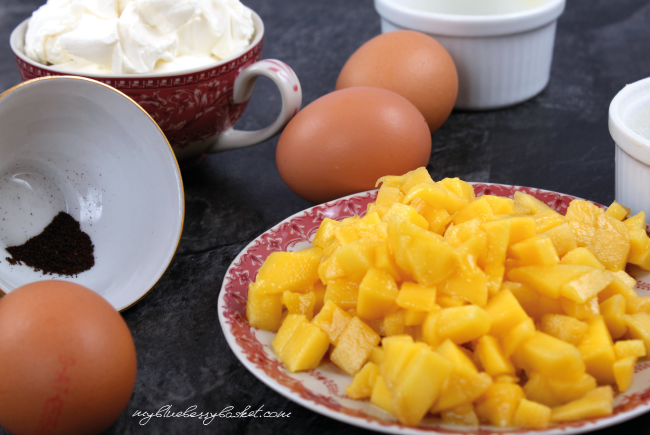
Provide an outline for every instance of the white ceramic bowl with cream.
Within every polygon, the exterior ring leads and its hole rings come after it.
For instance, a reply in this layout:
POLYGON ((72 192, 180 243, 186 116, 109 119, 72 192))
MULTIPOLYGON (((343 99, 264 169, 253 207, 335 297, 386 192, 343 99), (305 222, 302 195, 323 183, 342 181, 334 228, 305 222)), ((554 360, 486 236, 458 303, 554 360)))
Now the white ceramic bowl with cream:
POLYGON ((102 295, 118 310, 126 309, 142 298, 158 281, 169 265, 179 243, 184 217, 184 199, 182 181, 176 158, 162 131, 142 108, 119 91, 102 83, 79 77, 46 77, 22 83, 0 95, 0 205, 2 214, 0 222, 0 292, 7 293, 22 285, 38 280, 61 279, 84 285, 102 295), (59 211, 65 211, 79 222, 82 230, 89 235, 94 245, 95 266, 75 276, 44 275, 25 265, 12 265, 4 259, 10 256, 4 248, 21 244, 42 231, 59 211))
POLYGON ((625 86, 613 99, 609 108, 609 131, 616 144, 615 159, 615 195, 616 201, 631 208, 633 213, 650 210, 650 77, 625 86))
POLYGON ((374 0, 375 7, 381 18, 381 28, 383 32, 405 29, 420 31, 433 37, 447 49, 456 64, 459 77, 459 90, 455 109, 481 110, 501 108, 517 104, 532 98, 543 90, 549 82, 557 20, 564 10, 566 0, 374 0))

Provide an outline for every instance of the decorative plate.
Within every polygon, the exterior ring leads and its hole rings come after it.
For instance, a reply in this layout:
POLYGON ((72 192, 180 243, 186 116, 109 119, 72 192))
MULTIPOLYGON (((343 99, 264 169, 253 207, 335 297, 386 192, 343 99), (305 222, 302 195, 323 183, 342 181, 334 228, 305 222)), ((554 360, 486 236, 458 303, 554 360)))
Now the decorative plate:
MULTIPOLYGON (((620 423, 650 410, 650 362, 639 363, 636 368, 634 384, 624 393, 615 398, 613 415, 553 425, 543 429, 469 427, 446 425, 429 416, 417 427, 407 427, 400 424, 396 418, 366 401, 355 401, 345 395, 345 387, 351 382, 351 378, 331 362, 322 363, 317 369, 298 373, 289 373, 276 357, 271 347, 271 342, 275 334, 250 327, 245 315, 248 285, 255 280, 258 269, 270 253, 276 251, 295 251, 311 246, 311 242, 322 220, 326 217, 337 220, 352 216, 365 214, 367 204, 375 201, 377 190, 352 195, 307 209, 288 218, 255 239, 236 257, 226 273, 219 298, 219 320, 228 343, 237 357, 251 373, 280 394, 309 409, 334 419, 369 430, 397 434, 484 434, 492 430, 510 434, 568 435, 592 431, 620 423)), ((546 190, 486 183, 473 183, 477 196, 485 194, 513 197, 515 191, 523 191, 536 197, 563 214, 574 197, 546 190)), ((635 269, 631 271, 637 280, 637 290, 640 295, 650 295, 650 273, 635 269)))

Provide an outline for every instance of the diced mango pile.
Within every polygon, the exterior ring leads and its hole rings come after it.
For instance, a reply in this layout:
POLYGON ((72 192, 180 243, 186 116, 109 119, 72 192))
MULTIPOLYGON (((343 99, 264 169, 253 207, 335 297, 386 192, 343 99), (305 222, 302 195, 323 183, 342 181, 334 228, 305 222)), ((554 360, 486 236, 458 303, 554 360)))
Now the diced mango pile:
POLYGON ((556 422, 611 415, 614 395, 632 385, 635 364, 650 346, 650 298, 636 296, 634 279, 624 269, 629 262, 650 271, 650 247, 644 212, 628 218, 629 210, 615 202, 606 211, 589 202, 575 199, 564 216, 532 196, 518 191, 513 198, 485 195, 477 198, 471 185, 455 177, 434 182, 424 167, 400 176, 382 176, 376 202, 368 205, 366 216, 323 220, 310 248, 297 252, 279 252, 269 255, 248 291, 247 317, 252 327, 277 332, 271 346, 290 372, 315 369, 325 357, 353 378, 345 393, 353 399, 365 400, 395 415, 403 425, 417 426, 427 414, 439 417, 443 422, 466 425, 488 424, 500 427, 543 427, 556 422))

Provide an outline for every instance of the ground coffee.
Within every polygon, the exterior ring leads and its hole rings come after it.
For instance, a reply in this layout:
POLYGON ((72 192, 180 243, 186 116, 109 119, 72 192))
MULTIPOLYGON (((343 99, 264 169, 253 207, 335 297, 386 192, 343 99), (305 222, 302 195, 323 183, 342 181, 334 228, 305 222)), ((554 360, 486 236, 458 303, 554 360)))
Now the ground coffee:
POLYGON ((88 234, 82 231, 78 222, 71 216, 64 212, 59 212, 41 234, 33 237, 22 245, 7 247, 7 252, 12 256, 5 259, 11 264, 24 264, 46 274, 54 274, 72 276, 89 269, 95 265, 94 252, 94 246, 88 234))

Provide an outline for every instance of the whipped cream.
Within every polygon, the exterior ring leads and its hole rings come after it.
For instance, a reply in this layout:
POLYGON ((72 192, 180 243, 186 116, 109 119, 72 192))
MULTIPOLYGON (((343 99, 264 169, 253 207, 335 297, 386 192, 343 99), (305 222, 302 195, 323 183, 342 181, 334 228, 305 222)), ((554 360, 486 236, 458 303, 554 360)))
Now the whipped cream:
POLYGON ((243 51, 252 41, 254 30, 251 10, 241 4, 239 0, 50 0, 33 13, 25 35, 24 52, 30 59, 46 65, 52 65, 62 70, 79 73, 122 74, 137 74, 176 71, 205 65, 231 57, 243 51))

